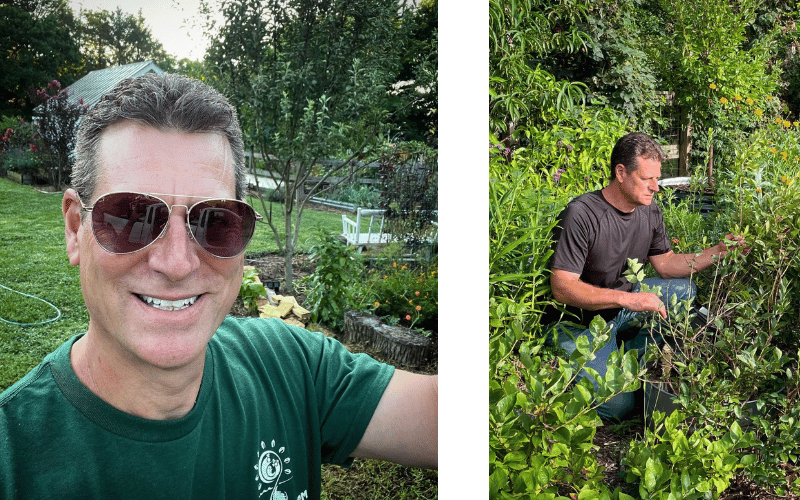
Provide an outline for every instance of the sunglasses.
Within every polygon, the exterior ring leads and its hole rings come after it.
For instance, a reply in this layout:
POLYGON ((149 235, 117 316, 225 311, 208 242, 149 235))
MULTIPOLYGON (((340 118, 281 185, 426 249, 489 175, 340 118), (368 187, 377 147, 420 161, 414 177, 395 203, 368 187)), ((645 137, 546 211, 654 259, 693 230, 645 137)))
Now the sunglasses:
POLYGON ((242 201, 231 199, 204 199, 190 206, 177 204, 169 205, 155 194, 166 196, 179 196, 159 193, 149 194, 130 192, 111 192, 103 195, 97 199, 92 207, 86 207, 81 200, 82 211, 91 212, 92 230, 98 244, 105 250, 114 254, 129 254, 143 249, 165 234, 173 207, 179 206, 187 208, 186 226, 196 243, 211 255, 222 258, 236 257, 242 253, 253 236, 256 221, 264 220, 251 206, 242 201))

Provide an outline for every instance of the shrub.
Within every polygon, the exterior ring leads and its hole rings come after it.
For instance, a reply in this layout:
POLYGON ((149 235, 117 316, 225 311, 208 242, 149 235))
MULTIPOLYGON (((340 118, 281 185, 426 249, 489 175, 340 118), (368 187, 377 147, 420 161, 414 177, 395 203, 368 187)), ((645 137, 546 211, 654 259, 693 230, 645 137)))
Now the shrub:
POLYGON ((390 323, 394 323, 412 328, 416 327, 428 330, 438 330, 438 276, 436 264, 426 269, 419 269, 406 264, 395 262, 383 269, 377 269, 372 273, 368 284, 375 299, 375 314, 384 317, 390 323))
POLYGON ((312 312, 313 320, 324 324, 332 329, 341 329, 344 323, 344 313, 350 310, 360 310, 364 301, 364 295, 358 284, 361 280, 364 272, 364 264, 352 248, 341 243, 335 235, 319 230, 316 243, 310 248, 311 259, 317 264, 314 274, 305 279, 310 285, 306 306, 312 312))

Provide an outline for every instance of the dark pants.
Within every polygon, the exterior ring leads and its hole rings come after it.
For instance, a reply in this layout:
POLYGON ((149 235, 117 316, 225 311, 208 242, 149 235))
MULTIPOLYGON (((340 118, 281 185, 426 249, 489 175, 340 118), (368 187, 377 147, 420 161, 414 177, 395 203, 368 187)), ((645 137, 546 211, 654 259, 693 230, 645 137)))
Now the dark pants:
MULTIPOLYGON (((606 364, 611 353, 618 349, 618 334, 624 334, 625 351, 636 349, 639 357, 645 353, 648 343, 661 342, 661 336, 657 331, 651 332, 649 328, 638 328, 638 323, 644 319, 645 313, 631 311, 623 308, 609 323, 611 327, 609 341, 595 354, 596 358, 585 364, 597 371, 600 376, 605 376, 607 369, 606 364)), ((676 294, 678 301, 688 300, 696 296, 696 286, 688 279, 672 279, 648 278, 643 281, 650 287, 660 286, 660 299, 667 305, 671 296, 676 294)), ((605 419, 622 419, 634 408, 634 394, 629 392, 618 395, 597 407, 597 414, 605 419)), ((593 338, 589 329, 565 324, 557 324, 558 344, 570 354, 576 350, 575 339, 584 334, 591 342, 593 338)), ((576 380, 588 376, 597 389, 597 382, 582 369, 576 380)), ((633 292, 639 292, 639 284, 637 284, 633 292)))

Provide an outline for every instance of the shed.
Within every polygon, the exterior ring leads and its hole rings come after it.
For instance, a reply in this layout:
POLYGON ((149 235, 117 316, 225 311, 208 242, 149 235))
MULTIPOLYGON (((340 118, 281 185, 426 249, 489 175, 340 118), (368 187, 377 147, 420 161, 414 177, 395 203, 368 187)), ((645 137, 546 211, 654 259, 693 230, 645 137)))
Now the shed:
POLYGON ((69 101, 77 104, 82 99, 84 105, 92 106, 97 103, 102 95, 109 91, 121 81, 127 78, 138 77, 151 72, 161 74, 165 72, 153 60, 112 67, 92 71, 85 76, 69 86, 69 101))

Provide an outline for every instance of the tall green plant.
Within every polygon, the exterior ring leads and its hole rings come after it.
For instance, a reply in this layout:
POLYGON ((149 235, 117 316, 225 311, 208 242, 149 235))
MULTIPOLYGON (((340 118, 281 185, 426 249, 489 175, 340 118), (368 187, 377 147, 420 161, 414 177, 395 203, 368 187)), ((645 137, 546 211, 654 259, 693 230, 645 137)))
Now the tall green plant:
POLYGON ((318 241, 310 249, 311 257, 316 265, 315 273, 310 277, 311 288, 306 301, 307 307, 311 310, 314 321, 320 322, 334 329, 340 329, 344 323, 344 313, 351 309, 361 309, 361 303, 358 299, 363 299, 359 289, 354 284, 358 283, 364 273, 364 266, 359 257, 351 247, 342 244, 335 235, 321 230, 318 233, 318 241))

